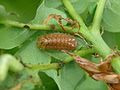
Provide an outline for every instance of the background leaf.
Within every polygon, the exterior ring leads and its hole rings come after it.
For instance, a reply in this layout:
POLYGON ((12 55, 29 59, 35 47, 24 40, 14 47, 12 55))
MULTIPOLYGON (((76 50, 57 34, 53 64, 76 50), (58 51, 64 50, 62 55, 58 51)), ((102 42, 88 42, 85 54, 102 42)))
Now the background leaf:
POLYGON ((13 90, 17 89, 24 90, 28 89, 29 90, 36 90, 35 87, 36 89, 36 85, 37 85, 41 86, 41 82, 40 81, 39 76, 36 76, 36 72, 33 71, 31 72, 27 70, 24 70, 18 73, 9 72, 9 74, 7 78, 2 82, 0 82, 0 90, 13 90))
POLYGON ((1 37, 0 42, 0 48, 5 49, 11 49, 15 47, 19 46, 33 34, 34 34, 34 31, 31 31, 27 29, 23 29, 11 27, 6 27, 2 25, 0 25, 0 39, 1 37))
POLYGON ((34 35, 24 44, 22 48, 21 48, 16 52, 16 56, 21 57, 21 58, 24 63, 37 64, 46 64, 50 63, 51 59, 50 56, 48 56, 44 50, 39 50, 41 49, 37 48, 36 43, 37 38, 36 40, 37 36, 36 34, 34 35))
POLYGON ((18 20, 16 21, 28 22, 33 19, 36 13, 36 10, 39 5, 40 5, 43 0, 24 0, 26 1, 22 0, 10 0, 12 1, 6 0, 0 0, 0 4, 5 6, 5 7, 8 13, 9 11, 9 15, 12 15, 10 16, 15 18, 14 19, 18 20))
POLYGON ((57 72, 54 70, 45 71, 47 75, 53 78, 57 84, 59 88, 59 90, 82 90, 80 89, 85 90, 107 90, 107 85, 104 83, 100 81, 96 81, 92 79, 87 76, 87 78, 85 73, 76 63, 72 62, 67 64, 59 71, 59 75, 57 77, 57 72))
MULTIPOLYGON (((66 18, 66 14, 63 12, 59 10, 53 8, 49 8, 44 5, 44 1, 38 8, 36 14, 36 15, 33 21, 31 22, 36 23, 43 23, 43 21, 51 14, 55 14, 60 15, 65 18, 66 18)), ((53 21, 56 22, 56 20, 53 21)), ((53 25, 53 22, 52 23, 53 25)))
POLYGON ((118 49, 117 48, 120 49, 120 33, 116 33, 108 32, 106 31, 103 35, 103 37, 107 44, 113 49, 116 49, 114 48, 118 49))
POLYGON ((41 79, 43 85, 42 88, 44 90, 59 90, 58 87, 53 79, 45 74, 44 72, 39 72, 39 75, 41 79))
MULTIPOLYGON (((97 1, 95 0, 70 0, 73 6, 79 14, 80 14, 86 11, 87 7, 88 7, 89 3, 97 1)), ((47 7, 51 7, 55 8, 60 9, 59 7, 64 7, 60 0, 45 0, 45 4, 47 7), (52 3, 51 4, 51 2, 52 2, 52 3)))
POLYGON ((79 84, 78 85, 75 90, 81 90, 82 87, 82 90, 107 90, 108 88, 106 84, 104 82, 100 81, 96 81, 92 79, 89 77, 87 77, 84 82, 83 82, 79 84))
POLYGON ((7 13, 4 6, 0 5, 0 21, 2 21, 6 19, 7 15, 7 13))
POLYGON ((105 30, 111 32, 120 32, 120 0, 107 0, 106 5, 103 16, 103 23, 102 24, 105 30))

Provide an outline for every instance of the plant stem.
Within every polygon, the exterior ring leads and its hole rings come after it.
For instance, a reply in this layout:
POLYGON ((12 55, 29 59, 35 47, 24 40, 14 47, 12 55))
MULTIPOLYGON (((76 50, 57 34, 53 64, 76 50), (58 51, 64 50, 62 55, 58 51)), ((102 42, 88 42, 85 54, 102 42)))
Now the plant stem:
POLYGON ((93 31, 95 32, 90 32, 93 37, 93 39, 91 41, 93 45, 93 46, 100 55, 105 58, 106 56, 112 53, 112 51, 104 41, 99 32, 97 31, 93 31))
MULTIPOLYGON (((56 69, 56 70, 62 67, 63 66, 61 62, 59 63, 60 62, 56 63, 46 64, 37 65, 39 64, 33 65, 27 65, 30 69, 35 70, 43 70, 56 69)), ((88 48, 90 49, 85 49, 75 52, 76 55, 80 55, 81 57, 85 56, 89 54, 95 53, 95 52, 94 48, 88 48)), ((63 65, 65 62, 65 64, 70 62, 73 61, 73 57, 69 56, 63 61, 63 65)))
MULTIPOLYGON (((104 41, 101 36, 100 33, 100 25, 101 21, 104 8, 104 7, 106 0, 99 0, 97 8, 95 14, 93 21, 92 29, 90 30, 88 30, 88 29, 85 25, 82 19, 77 13, 71 4, 69 0, 62 0, 63 3, 67 9, 69 13, 74 19, 78 20, 78 21, 81 26, 80 33, 82 33, 84 37, 90 41, 91 43, 92 41, 93 46, 94 46, 98 53, 104 57, 105 57, 112 53, 112 51, 104 41)), ((111 63, 114 69, 117 73, 120 73, 120 56, 119 56, 116 58, 111 59, 113 60, 111 63)))
POLYGON ((69 1, 70 0, 61 0, 67 9, 69 14, 81 24, 79 25, 85 28, 86 28, 86 26, 82 19, 79 15, 74 9, 69 1))
POLYGON ((29 69, 36 70, 43 70, 56 69, 60 68, 60 64, 58 63, 52 63, 50 64, 45 64, 37 65, 39 64, 35 65, 29 65, 27 66, 31 68, 29 69))
MULTIPOLYGON (((3 25, 9 26, 21 28, 28 28, 32 30, 48 30, 46 31, 52 30, 54 30, 65 31, 60 28, 62 27, 55 27, 55 25, 51 25, 41 24, 33 24, 27 23, 29 24, 21 23, 16 21, 8 20, 4 20, 6 21, 1 21, 0 24, 5 24, 3 25)), ((72 27, 66 26, 63 27, 66 29, 66 32, 70 33, 74 32, 72 30, 72 27)))
POLYGON ((85 24, 82 19, 79 15, 75 10, 71 4, 69 0, 61 0, 67 9, 69 14, 73 17, 73 19, 77 20, 79 22, 80 26, 80 33, 82 33, 84 37, 89 38, 90 38, 89 35, 90 37, 89 32, 85 24))
MULTIPOLYGON (((78 55, 81 57, 83 57, 87 55, 95 53, 97 51, 93 48, 90 48, 86 49, 86 48, 79 51, 73 53, 75 54, 78 55)), ((69 63, 67 62, 73 61, 73 57, 70 56, 68 57, 64 60, 64 63, 69 63)))
POLYGON ((113 58, 111 62, 113 68, 116 73, 120 74, 120 56, 113 58))
POLYGON ((106 0, 99 0, 99 2, 97 4, 96 12, 95 13, 92 25, 92 30, 98 30, 99 32, 101 23, 103 13, 106 0))
POLYGON ((96 49, 99 49, 97 50, 99 54, 100 52, 102 56, 105 57, 110 54, 112 53, 112 51, 104 41, 101 36, 100 31, 100 27, 103 13, 106 0, 99 0, 97 4, 97 6, 93 20, 92 27, 90 31, 92 35, 94 38, 94 40, 91 40, 91 41, 96 49))
POLYGON ((10 20, 7 20, 3 23, 6 25, 8 25, 16 27, 22 28, 26 27, 27 29, 27 27, 31 29, 37 30, 41 29, 40 30, 42 29, 43 30, 50 30, 52 28, 50 26, 46 25, 41 25, 37 24, 39 25, 36 24, 34 25, 22 23, 10 20))
MULTIPOLYGON (((62 0, 63 3, 67 9, 69 13, 72 17, 78 21, 81 27, 80 30, 80 34, 81 32, 83 36, 90 41, 91 41, 96 50, 98 51, 101 56, 106 57, 106 55, 110 54, 111 52, 110 48, 109 48, 105 42, 103 40, 100 34, 101 33, 94 31, 96 32, 91 32, 91 30, 88 30, 88 29, 84 23, 82 19, 75 10, 71 4, 69 0, 62 0)), ((103 10, 102 10, 104 6, 103 1, 104 0, 100 0, 99 2, 99 6, 101 6, 100 9, 98 6, 97 10, 98 8, 97 12, 100 11, 101 11, 101 13, 98 14, 101 14, 100 17, 101 15, 102 17, 102 13, 103 10), (100 5, 102 4, 103 6, 100 5)), ((101 26, 99 25, 101 20, 101 17, 99 18, 98 17, 98 16, 95 17, 95 21, 94 24, 96 25, 101 26), (98 19, 100 20, 98 22, 97 19, 98 19), (98 23, 99 24, 97 24, 95 24, 96 23, 98 23)), ((98 29, 97 31, 99 31, 98 29)), ((105 3, 105 0, 104 1, 105 3)))

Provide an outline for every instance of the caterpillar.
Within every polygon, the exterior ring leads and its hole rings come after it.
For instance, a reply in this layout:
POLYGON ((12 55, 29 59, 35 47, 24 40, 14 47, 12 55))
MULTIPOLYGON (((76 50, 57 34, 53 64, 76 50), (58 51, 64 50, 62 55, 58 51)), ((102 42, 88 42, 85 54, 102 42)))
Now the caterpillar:
POLYGON ((71 35, 67 34, 59 33, 52 33, 54 34, 49 34, 41 36, 38 37, 37 42, 37 47, 40 48, 47 49, 62 50, 70 50, 68 51, 73 50, 75 49, 77 45, 77 41, 75 37, 71 35))

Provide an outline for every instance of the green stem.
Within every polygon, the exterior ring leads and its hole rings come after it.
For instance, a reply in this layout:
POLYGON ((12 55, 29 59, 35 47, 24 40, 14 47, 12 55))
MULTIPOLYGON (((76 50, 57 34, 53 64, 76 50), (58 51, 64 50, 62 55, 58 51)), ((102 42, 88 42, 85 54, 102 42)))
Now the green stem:
POLYGON ((118 57, 113 58, 111 62, 113 68, 116 73, 120 74, 120 56, 116 56, 118 57))
MULTIPOLYGON (((30 69, 35 70, 46 70, 53 69, 57 69, 61 68, 61 64, 63 64, 61 62, 59 63, 43 64, 39 65, 38 64, 34 65, 27 65, 30 69)), ((76 55, 80 55, 81 57, 85 56, 89 54, 95 53, 95 50, 92 48, 85 49, 87 48, 84 49, 76 52, 75 53, 76 55)), ((73 59, 71 56, 69 56, 62 62, 64 63, 68 63, 74 60, 73 59)))
MULTIPOLYGON (((55 27, 55 25, 51 25, 41 24, 33 24, 27 23, 29 24, 22 23, 15 21, 9 20, 5 20, 7 21, 1 21, 0 24, 5 24, 3 25, 9 26, 21 28, 28 28, 32 30, 45 30, 43 31, 48 30, 46 31, 52 30, 54 30, 65 31, 60 28, 62 27, 55 27)), ((74 32, 72 30, 72 27, 66 26, 63 27, 66 29, 66 32, 70 33, 74 32)))
POLYGON ((99 32, 101 23, 103 13, 106 0, 99 0, 99 2, 97 4, 96 12, 95 13, 92 25, 92 30, 98 30, 99 32))
POLYGON ((29 69, 36 70, 43 70, 56 69, 60 68, 60 64, 58 63, 52 63, 50 64, 45 64, 37 65, 39 64, 35 65, 29 65, 27 66, 31 68, 29 69))
MULTIPOLYGON (((92 29, 90 30, 88 30, 88 29, 85 25, 82 19, 77 13, 71 4, 69 0, 62 0, 63 3, 67 9, 69 13, 74 19, 78 20, 79 24, 81 25, 80 32, 80 34, 81 32, 83 36, 91 42, 92 42, 93 46, 94 46, 98 53, 104 57, 105 57, 112 53, 111 49, 110 49, 106 43, 104 41, 101 36, 99 31, 100 29, 100 25, 101 21, 104 8, 104 7, 106 0, 99 0, 97 8, 95 14, 93 21, 92 29)), ((113 60, 112 63, 111 63, 114 69, 117 73, 120 73, 120 56, 119 56, 116 58, 111 59, 113 60)))
POLYGON ((100 31, 100 27, 103 13, 106 0, 99 0, 97 4, 97 6, 95 14, 93 20, 92 27, 90 31, 93 37, 95 38, 92 40, 91 41, 96 49, 97 49, 98 53, 101 53, 102 56, 105 57, 113 52, 111 50, 106 43, 104 41, 101 36, 100 31))
MULTIPOLYGON (((110 54, 111 52, 110 48, 109 48, 105 42, 103 40, 99 32, 98 33, 99 30, 94 31, 96 32, 90 32, 94 30, 88 30, 88 29, 84 23, 82 19, 79 15, 75 10, 69 0, 62 0, 63 3, 67 9, 69 13, 72 17, 78 21, 81 27, 80 30, 80 34, 81 32, 83 36, 90 41, 91 41, 96 50, 98 51, 101 56, 106 57, 106 55, 110 54)), ((99 6, 102 6, 99 8, 98 6, 97 10, 98 8, 97 12, 100 11, 102 12, 98 14, 102 14, 100 16, 102 16, 103 6, 104 8, 103 0, 100 0, 99 2, 99 6)), ((100 21, 101 17, 99 19, 98 17, 98 16, 95 16, 95 19, 94 24, 97 23, 99 23, 95 25, 101 26, 99 25, 101 20, 100 21), (98 22, 97 19, 98 19, 100 20, 98 22)), ((105 0, 104 1, 105 3, 105 0)))
MULTIPOLYGON (((97 51, 93 48, 90 48, 86 49, 87 48, 80 50, 76 52, 73 53, 82 57, 86 56, 87 55, 95 53, 97 51)), ((64 60, 64 63, 69 63, 67 62, 73 61, 73 57, 70 56, 68 57, 64 60)))
POLYGON ((91 41, 93 45, 93 46, 100 55, 105 58, 106 56, 112 53, 112 51, 107 44, 106 44, 98 31, 93 31, 95 32, 90 32, 92 36, 93 37, 91 41))
POLYGON ((71 4, 69 0, 61 0, 67 9, 69 14, 73 17, 73 19, 77 20, 79 22, 80 26, 80 33, 82 33, 84 37, 89 38, 90 38, 89 35, 90 37, 89 32, 85 24, 82 19, 79 15, 75 10, 71 4))
POLYGON ((50 30, 52 28, 50 26, 46 25, 41 25, 37 24, 39 25, 36 24, 34 25, 22 23, 15 21, 10 20, 6 20, 6 22, 5 20, 3 24, 12 26, 22 28, 27 27, 31 29, 38 30, 42 30, 40 29, 46 30, 50 30))
POLYGON ((70 2, 68 1, 70 0, 61 0, 67 9, 69 14, 75 19, 78 20, 79 24, 80 22, 80 26, 82 26, 84 28, 86 28, 86 26, 82 19, 79 15, 74 9, 70 2))

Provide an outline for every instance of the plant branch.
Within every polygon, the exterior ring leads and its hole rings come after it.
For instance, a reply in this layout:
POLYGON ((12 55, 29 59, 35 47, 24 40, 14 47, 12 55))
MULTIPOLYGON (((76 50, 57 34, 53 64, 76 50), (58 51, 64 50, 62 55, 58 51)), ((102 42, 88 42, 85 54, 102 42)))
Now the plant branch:
POLYGON ((106 44, 101 36, 100 32, 96 31, 92 32, 90 32, 92 36, 93 37, 91 41, 93 45, 93 46, 101 56, 105 58, 107 56, 112 53, 112 51, 110 47, 106 44))
MULTIPOLYGON (((95 53, 97 51, 93 48, 87 48, 80 50, 76 52, 73 53, 76 55, 80 55, 78 56, 83 57, 87 55, 95 53)), ((73 57, 70 56, 68 57, 64 60, 64 63, 69 63, 67 62, 73 61, 73 57)))
POLYGON ((99 0, 99 2, 97 4, 96 12, 95 13, 92 25, 92 30, 95 31, 93 30, 98 30, 99 32, 100 28, 100 24, 103 16, 102 17, 103 13, 106 0, 99 0))
POLYGON ((27 65, 30 69, 35 70, 44 70, 55 69, 59 69, 60 68, 60 64, 58 63, 53 63, 49 64, 45 64, 37 65, 39 64, 33 65, 27 65))
MULTIPOLYGON (((92 32, 87 28, 82 19, 77 13, 73 7, 69 0, 62 0, 63 3, 67 9, 69 13, 72 17, 78 21, 81 27, 80 29, 80 33, 82 33, 82 34, 85 38, 91 42, 92 42, 93 45, 98 52, 101 56, 106 57, 106 55, 110 54, 111 52, 111 50, 104 41, 101 36, 100 33, 95 31, 96 32, 92 32)), ((99 3, 100 3, 100 5, 103 0, 100 0, 99 3)), ((101 20, 100 19, 102 18, 99 18, 99 24, 101 20)), ((100 7, 104 7, 104 3, 103 5, 102 3, 103 6, 100 7)), ((102 11, 102 9, 99 10, 102 11)), ((96 21, 98 19, 97 17, 96 21)))
MULTIPOLYGON (((62 62, 64 63, 58 62, 58 63, 44 64, 38 65, 40 64, 32 65, 25 65, 28 67, 33 70, 43 70, 56 69, 56 70, 61 68, 63 65, 61 64, 65 64, 70 62, 74 60, 73 57, 69 56, 62 62)), ((88 48, 90 49, 85 49, 75 52, 74 53, 74 54, 79 55, 82 57, 87 55, 90 54, 95 53, 95 50, 92 48, 88 48)))
MULTIPOLYGON (((48 30, 46 31, 52 30, 56 30, 63 31, 61 27, 57 27, 54 25, 38 24, 33 24, 27 23, 29 24, 21 23, 16 21, 8 20, 4 20, 6 21, 1 21, 0 24, 5 24, 3 25, 9 26, 21 28, 28 28, 32 30, 48 30)), ((66 29, 66 32, 70 33, 74 32, 72 30, 72 27, 66 26, 63 27, 66 29)))
POLYGON ((69 0, 61 0, 66 8, 67 8, 68 13, 69 13, 76 21, 77 19, 80 24, 80 26, 85 28, 86 26, 82 19, 79 15, 75 10, 71 4, 69 0))
MULTIPOLYGON (((69 13, 72 17, 78 21, 81 26, 80 30, 80 34, 81 32, 83 36, 91 42, 92 42, 92 43, 94 47, 100 55, 102 55, 104 58, 112 53, 112 51, 106 43, 105 43, 100 34, 100 32, 98 32, 100 28, 100 25, 102 17, 103 11, 105 4, 106 0, 99 0, 96 12, 95 11, 95 16, 93 22, 93 26, 92 30, 88 30, 88 29, 85 25, 83 21, 79 15, 77 13, 73 7, 69 0, 62 0, 63 3, 67 9, 69 13), (99 15, 100 13, 100 17, 99 15)), ((111 63, 114 69, 117 73, 120 73, 120 56, 119 56, 116 58, 111 59, 114 61, 111 63)))

